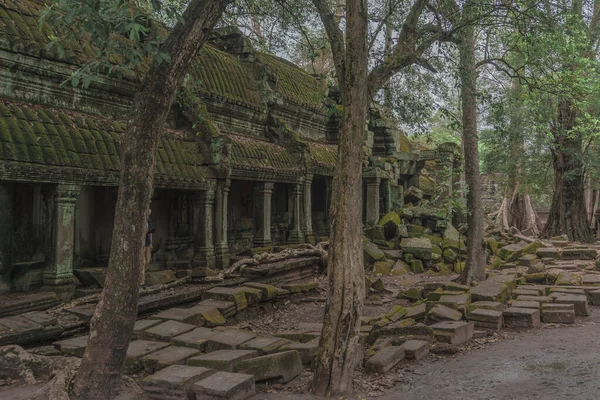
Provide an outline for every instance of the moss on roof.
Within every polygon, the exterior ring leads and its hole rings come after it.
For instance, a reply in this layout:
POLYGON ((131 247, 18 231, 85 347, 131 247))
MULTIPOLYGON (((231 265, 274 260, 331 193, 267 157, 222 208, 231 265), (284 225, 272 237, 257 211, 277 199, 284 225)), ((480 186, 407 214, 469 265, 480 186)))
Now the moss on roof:
POLYGON ((338 146, 334 144, 329 144, 318 142, 309 141, 308 144, 310 158, 313 163, 316 167, 320 167, 325 168, 332 169, 336 166, 337 158, 338 146))
POLYGON ((280 145, 256 138, 232 134, 227 135, 231 143, 230 163, 239 169, 262 170, 268 170, 280 172, 298 172, 303 170, 303 166, 293 156, 286 148, 280 145))
MULTIPOLYGON (((84 170, 98 180, 109 182, 120 171, 120 140, 126 127, 123 122, 106 120, 99 117, 47 107, 26 105, 27 104, 5 101, 0 103, 0 157, 6 163, 11 163, 13 172, 19 176, 35 180, 39 176, 27 177, 26 171, 37 174, 40 169, 58 169, 57 180, 68 179, 74 168, 84 170)), ((181 131, 166 131, 159 146, 156 173, 157 181, 204 184, 209 176, 207 168, 202 167, 203 159, 194 137, 186 137, 181 131)))
POLYGON ((282 94, 285 98, 307 106, 321 108, 325 97, 325 92, 323 88, 319 83, 317 79, 292 63, 278 57, 264 53, 260 53, 257 58, 270 67, 278 78, 276 90, 282 94))

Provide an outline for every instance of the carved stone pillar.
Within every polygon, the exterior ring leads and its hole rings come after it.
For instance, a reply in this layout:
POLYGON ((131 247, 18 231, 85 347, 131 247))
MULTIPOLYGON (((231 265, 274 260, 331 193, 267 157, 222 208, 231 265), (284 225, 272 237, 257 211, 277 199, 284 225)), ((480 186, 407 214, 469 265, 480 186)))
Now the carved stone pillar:
POLYGON ((303 220, 304 224, 303 226, 306 242, 313 244, 315 243, 315 236, 313 231, 312 222, 312 192, 311 192, 313 176, 309 174, 306 177, 304 183, 304 200, 303 204, 304 216, 303 220))
POLYGON ((289 243, 300 243, 304 242, 304 236, 302 230, 301 220, 302 194, 302 189, 303 183, 300 181, 295 184, 291 193, 293 206, 292 223, 292 227, 290 230, 288 240, 289 243))
POLYGON ((4 182, 0 184, 0 232, 3 232, 0 235, 0 289, 6 288, 8 284, 6 275, 12 266, 12 247, 14 230, 13 229, 13 219, 14 187, 12 183, 4 182))
POLYGON ((216 235, 215 242, 216 266, 222 269, 229 267, 230 256, 229 251, 227 235, 228 207, 228 196, 231 183, 230 179, 226 179, 218 182, 216 194, 215 235, 216 235))
POLYGON ((379 219, 380 215, 379 191, 380 179, 381 178, 377 177, 372 178, 365 178, 366 184, 366 224, 372 224, 376 223, 379 219))
POLYGON ((75 207, 78 196, 80 192, 80 187, 76 185, 57 185, 52 200, 53 211, 52 214, 52 238, 50 244, 49 262, 44 273, 43 280, 47 290, 55 291, 60 298, 64 301, 71 299, 74 293, 73 276, 73 261, 75 222, 75 207))
POLYGON ((266 247, 272 245, 271 234, 271 200, 274 184, 273 182, 260 182, 254 185, 255 200, 254 221, 255 225, 254 246, 257 247, 266 247))
POLYGON ((213 207, 215 199, 215 189, 212 187, 206 190, 197 192, 193 198, 194 230, 194 256, 192 262, 193 267, 204 267, 213 268, 215 265, 215 253, 213 241, 213 207))

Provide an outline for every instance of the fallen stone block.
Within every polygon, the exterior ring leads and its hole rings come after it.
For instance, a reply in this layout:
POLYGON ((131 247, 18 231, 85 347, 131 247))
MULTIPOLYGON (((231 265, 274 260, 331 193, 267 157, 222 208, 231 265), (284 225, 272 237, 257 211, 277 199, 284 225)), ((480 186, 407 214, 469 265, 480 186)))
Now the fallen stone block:
MULTIPOLYGON (((529 301, 515 300, 511 300, 509 303, 510 307, 525 308, 531 308, 535 309, 535 308, 539 309, 540 308, 542 304, 540 302, 536 301, 529 301)), ((543 303, 546 304, 548 303, 543 303)))
POLYGON ((246 299, 249 306, 255 306, 259 304, 262 300, 263 292, 261 289, 244 286, 241 286, 240 289, 243 290, 246 296, 246 299))
POLYGON ((584 295, 586 294, 586 290, 581 287, 556 286, 555 286, 550 289, 550 295, 553 293, 563 293, 567 294, 584 295))
POLYGON ((262 301, 266 301, 274 299, 277 297, 277 287, 267 284, 252 282, 246 282, 243 286, 261 290, 262 292, 262 301))
POLYGON ((239 348, 239 346, 255 338, 255 334, 247 331, 231 329, 226 329, 209 338, 207 344, 207 352, 219 350, 234 350, 239 348))
POLYGON ((133 339, 137 339, 139 334, 140 333, 149 328, 157 325, 164 322, 163 320, 155 319, 145 319, 143 320, 139 320, 135 322, 133 333, 133 339))
POLYGON ((426 320, 428 324, 431 324, 443 321, 458 321, 462 319, 462 313, 460 312, 439 304, 436 304, 427 315, 427 319, 426 320))
POLYGON ((297 351, 292 350, 263 356, 241 361, 238 365, 237 372, 255 375, 256 381, 275 379, 281 379, 285 384, 303 372, 302 361, 300 355, 297 351))
POLYGON ((512 297, 515 298, 522 295, 527 296, 539 296, 543 294, 541 290, 535 289, 531 289, 524 287, 519 287, 512 292, 512 297))
POLYGON ((221 333, 204 327, 201 327, 177 336, 173 337, 170 342, 172 345, 188 347, 203 351, 204 353, 207 349, 208 341, 213 337, 221 333))
POLYGON ((284 290, 288 290, 291 294, 297 293, 301 293, 306 292, 317 289, 318 287, 318 283, 313 281, 312 282, 296 283, 290 284, 286 284, 281 286, 284 290))
POLYGON ((160 324, 154 326, 138 333, 138 337, 141 339, 162 341, 166 341, 168 342, 174 337, 193 330, 196 326, 175 321, 172 320, 168 320, 160 324))
POLYGON ((422 298, 423 290, 420 288, 414 287, 406 290, 400 293, 397 297, 402 299, 415 300, 419 300, 422 298))
POLYGON ((389 312, 385 314, 385 316, 389 321, 394 322, 395 322, 405 317, 408 311, 407 309, 399 305, 394 307, 389 311, 389 312))
POLYGON ((181 365, 186 363, 188 359, 200 353, 199 350, 187 347, 169 346, 145 356, 142 359, 144 370, 148 373, 153 373, 168 366, 177 364, 181 365))
POLYGON ((204 299, 195 306, 200 306, 208 308, 216 308, 225 318, 229 318, 233 316, 237 313, 236 304, 233 302, 227 301, 223 301, 211 299, 204 299))
POLYGON ((54 347, 63 353, 81 358, 83 355, 87 346, 88 337, 86 334, 85 336, 81 336, 67 339, 59 341, 53 343, 54 347))
POLYGON ((480 328, 492 330, 499 330, 503 325, 503 315, 501 311, 481 309, 477 309, 469 314, 469 319, 475 323, 475 328, 480 328))
POLYGON ((575 309, 573 304, 545 304, 542 306, 541 317, 542 322, 547 323, 552 323, 571 324, 575 323, 575 309))
POLYGON ((279 350, 292 350, 296 351, 300 354, 302 361, 303 365, 311 365, 313 362, 320 349, 318 339, 305 343, 292 343, 284 346, 279 350))
POLYGON ((551 303, 553 299, 549 296, 534 296, 522 295, 517 297, 518 302, 519 301, 533 301, 539 303, 540 305, 544 303, 551 303))
POLYGON ((280 348, 289 344, 288 340, 277 337, 257 337, 248 341, 244 343, 239 346, 240 349, 251 350, 255 350, 261 355, 270 354, 279 351, 280 348))
POLYGON ((403 317, 409 319, 413 319, 416 321, 422 321, 425 319, 427 312, 426 305, 427 304, 424 303, 411 307, 407 309, 407 314, 403 317))
POLYGON ((491 310, 502 311, 503 307, 502 303, 498 302, 484 301, 479 301, 471 303, 470 302, 469 308, 469 312, 472 312, 473 310, 480 309, 486 309, 491 310))
POLYGON ((515 261, 522 255, 524 250, 527 245, 527 243, 523 241, 513 244, 508 245, 499 249, 498 256, 502 259, 507 262, 515 261))
POLYGON ((554 247, 549 247, 545 248, 541 248, 537 249, 536 254, 539 258, 559 259, 560 257, 559 249, 558 249, 554 247))
POLYGON ((316 331, 312 330, 305 330, 301 330, 291 331, 282 332, 274 334, 274 336, 285 339, 293 341, 302 343, 306 343, 315 339, 319 338, 321 334, 321 330, 316 331))
POLYGON ((173 308, 160 312, 152 317, 155 318, 165 320, 172 320, 188 324, 191 324, 200 327, 204 325, 205 321, 203 316, 200 311, 192 308, 173 308))
POLYGON ((145 276, 145 285, 152 286, 166 284, 175 281, 176 277, 174 271, 170 270, 164 270, 160 271, 147 272, 145 276))
POLYGON ((595 290, 588 292, 588 295, 590 296, 590 300, 593 306, 600 306, 600 289, 596 290, 595 290))
POLYGON ((509 290, 507 285, 503 283, 487 280, 472 288, 470 292, 472 301, 481 301, 504 302, 507 298, 509 294, 509 290))
POLYGON ((473 335, 474 326, 474 322, 454 321, 444 321, 430 326, 437 341, 454 345, 461 345, 471 340, 473 335))
POLYGON ((555 283, 561 286, 577 286, 582 284, 582 276, 577 273, 568 271, 564 271, 559 273, 555 283))
POLYGON ((215 287, 205 292, 204 298, 209 299, 231 302, 235 304, 237 313, 238 312, 248 307, 248 303, 245 291, 241 288, 215 287))
POLYGON ((199 303, 189 309, 191 313, 197 313, 203 317, 204 321, 204 327, 215 327, 225 325, 227 321, 223 315, 217 307, 205 304, 199 303))
POLYGON ((256 357, 258 356, 258 352, 254 350, 219 350, 209 353, 192 357, 187 360, 187 364, 193 366, 198 366, 224 371, 234 372, 238 363, 244 360, 256 357))
POLYGON ((401 346, 389 346, 381 349, 365 363, 365 370, 370 373, 385 373, 399 363, 405 356, 405 349, 401 346))
POLYGON ((81 319, 89 323, 93 316, 96 308, 96 304, 86 304, 67 308, 63 311, 65 311, 75 315, 81 319))
POLYGON ((503 311, 504 325, 505 327, 522 328, 534 328, 540 325, 540 309, 535 309, 511 307, 503 311))
POLYGON ((129 344, 126 356, 124 373, 131 374, 139 372, 144 368, 142 358, 147 355, 156 351, 160 350, 169 346, 169 343, 165 342, 150 341, 144 340, 134 340, 129 344))
POLYGON ((569 247, 563 248, 561 256, 563 260, 594 260, 597 256, 597 251, 594 249, 581 246, 582 247, 569 247))
POLYGON ((463 293, 465 294, 449 295, 442 295, 438 301, 438 304, 445 306, 458 311, 462 313, 466 317, 471 300, 471 297, 469 293, 463 293))
POLYGON ((409 340, 401 344, 405 352, 405 358, 412 360, 419 360, 426 357, 429 352, 429 342, 421 340, 409 340))
POLYGON ((585 286, 600 286, 600 274, 587 274, 583 276, 583 280, 582 284, 585 286))
POLYGON ((575 309, 575 316, 589 316, 589 310, 586 295, 578 295, 558 293, 551 294, 554 298, 554 303, 559 304, 573 304, 575 309))
POLYGON ((196 382, 214 374, 216 371, 200 367, 195 367, 183 365, 172 365, 161 370, 143 379, 141 385, 149 399, 158 400, 177 400, 193 398, 194 392, 191 386, 196 382))
POLYGON ((254 396, 256 391, 255 386, 255 378, 251 375, 227 372, 220 371, 208 377, 193 384, 192 387, 196 400, 215 400, 219 399, 232 400, 244 400, 254 396))

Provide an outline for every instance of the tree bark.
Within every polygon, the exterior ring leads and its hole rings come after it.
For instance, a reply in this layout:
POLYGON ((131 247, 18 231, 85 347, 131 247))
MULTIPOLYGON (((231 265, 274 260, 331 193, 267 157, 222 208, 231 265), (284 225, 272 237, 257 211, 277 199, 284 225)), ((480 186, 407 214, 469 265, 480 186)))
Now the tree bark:
POLYGON ((208 37, 213 27, 220 18, 229 0, 192 0, 183 15, 183 22, 177 24, 160 49, 170 56, 171 62, 154 62, 134 99, 122 144, 121 171, 109 265, 104 288, 90 325, 90 333, 87 347, 73 387, 73 397, 79 399, 112 399, 118 394, 126 354, 136 318, 139 293, 139 277, 143 266, 143 247, 147 228, 148 208, 152 193, 156 160, 155 155, 174 96, 188 71, 191 61, 208 37))
POLYGON ((316 394, 330 396, 347 392, 352 386, 352 374, 359 360, 360 349, 359 338, 360 319, 365 295, 365 282, 363 260, 362 225, 362 149, 366 126, 366 117, 368 101, 366 80, 368 55, 367 44, 367 0, 346 0, 346 33, 345 76, 343 88, 343 99, 344 117, 339 139, 338 158, 333 181, 332 201, 330 210, 331 224, 331 232, 328 265, 328 293, 321 339, 320 343, 321 351, 317 359, 313 389, 316 394))
POLYGON ((470 16, 475 5, 473 1, 469 1, 465 4, 462 19, 468 23, 460 30, 459 59, 459 73, 461 80, 462 121, 463 126, 462 137, 464 151, 465 173, 465 179, 468 187, 467 198, 467 251, 466 264, 459 279, 468 285, 473 281, 482 282, 485 278, 486 259, 484 235, 484 216, 481 192, 478 147, 477 109, 476 98, 476 85, 477 77, 475 55, 475 44, 474 19, 470 16))
POLYGON ((554 134, 554 142, 552 148, 554 174, 555 178, 553 198, 547 222, 542 232, 542 236, 547 238, 564 234, 568 236, 569 240, 583 242, 593 242, 593 237, 587 217, 584 193, 585 183, 581 134, 571 133, 575 125, 577 112, 570 101, 563 100, 559 103, 557 120, 558 126, 554 134))

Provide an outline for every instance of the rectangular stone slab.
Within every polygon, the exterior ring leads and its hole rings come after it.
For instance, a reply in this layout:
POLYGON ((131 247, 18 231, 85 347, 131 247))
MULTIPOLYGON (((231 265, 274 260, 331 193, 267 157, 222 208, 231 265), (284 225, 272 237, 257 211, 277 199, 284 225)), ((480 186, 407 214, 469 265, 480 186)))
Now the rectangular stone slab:
POLYGON ((405 358, 410 359, 419 360, 427 356, 429 352, 429 342, 421 340, 409 340, 401 344, 405 352, 405 358))
POLYGON ((212 299, 205 299, 198 303, 197 306, 212 307, 217 308, 225 318, 229 318, 233 316, 237 313, 236 306, 234 302, 227 301, 223 301, 212 299))
POLYGON ((175 321, 171 320, 167 320, 167 321, 147 329, 139 333, 138 336, 139 338, 148 340, 169 341, 174 337, 193 330, 196 326, 175 321))
POLYGON ((193 389, 196 400, 214 400, 218 399, 235 400, 245 400, 255 395, 255 380, 253 375, 234 373, 220 371, 209 377, 193 384, 193 389))
POLYGON ((125 374, 132 374, 141 371, 143 367, 142 357, 154 352, 160 350, 169 346, 170 343, 164 342, 141 340, 134 340, 129 344, 126 356, 125 367, 125 374))
POLYGON ((256 289, 260 289, 262 292, 262 301, 265 301, 273 299, 277 297, 277 287, 270 285, 261 283, 253 282, 248 282, 243 284, 245 285, 243 286, 250 287, 256 289))
POLYGON ((148 373, 153 373, 170 365, 179 364, 186 364, 188 359, 199 354, 199 350, 186 347, 170 346, 143 357, 142 362, 143 362, 144 370, 148 373))
POLYGON ((457 321, 462 319, 462 313, 458 311, 439 304, 436 304, 427 315, 427 322, 428 324, 432 322, 434 323, 444 321, 457 321))
POLYGON ((208 339, 207 348, 207 352, 214 351, 224 349, 224 350, 231 349, 237 349, 241 345, 255 338, 257 336, 251 332, 241 331, 243 330, 226 329, 213 336, 208 339))
POLYGON ((556 296, 554 302, 554 303, 559 304, 573 304, 575 308, 575 316, 589 316, 589 310, 586 295, 576 295, 556 293, 552 295, 556 296))
POLYGON ((501 311, 491 310, 479 309, 474 311, 469 315, 469 319, 475 322, 475 327, 489 328, 497 330, 501 328, 503 324, 503 319, 501 311))
POLYGON ((516 297, 521 295, 534 296, 538 296, 542 295, 542 291, 537 289, 528 289, 521 287, 516 288, 512 293, 513 298, 517 298, 516 297))
POLYGON ((193 348, 206 352, 209 339, 216 335, 221 333, 208 328, 201 327, 177 336, 171 339, 171 344, 178 346, 183 346, 193 348))
POLYGON ((318 353, 320 349, 318 340, 314 340, 306 343, 290 343, 279 349, 283 351, 288 350, 295 350, 300 354, 302 361, 303 365, 311 365, 313 362, 315 357, 318 353))
POLYGON ((552 323, 571 324, 575 323, 575 308, 573 304, 545 304, 542 308, 541 316, 542 322, 547 323, 552 323))
POLYGON ((454 321, 445 321, 430 326, 436 339, 441 342, 456 345, 464 344, 472 339, 474 327, 474 322, 454 321))
POLYGON ((135 322, 133 333, 133 339, 137 339, 138 335, 143 331, 149 328, 157 325, 164 322, 163 320, 155 319, 145 319, 143 320, 139 320, 135 322))
POLYGON ((241 361, 238 365, 237 372, 254 375, 257 381, 280 378, 285 384, 302 373, 303 369, 302 361, 299 353, 292 350, 263 356, 241 361))
POLYGON ((469 310, 472 311, 476 309, 488 309, 492 310, 501 311, 503 310, 503 304, 499 302, 481 301, 477 301, 479 302, 474 302, 469 305, 469 310))
POLYGON ((405 356, 405 349, 401 346, 389 346, 381 349, 365 363, 365 368, 366 372, 383 374, 399 363, 405 356))
POLYGON ((81 358, 83 355, 87 346, 88 336, 86 335, 84 336, 75 337, 55 342, 53 344, 57 349, 66 354, 75 356, 81 358))
POLYGON ((505 327, 532 328, 536 327, 540 325, 540 310, 536 309, 520 308, 512 307, 507 309, 503 311, 504 325, 505 327))
POLYGON ((583 276, 583 285, 586 286, 600 286, 600 274, 589 274, 589 273, 583 276))
POLYGON ((158 398, 177 398, 184 399, 193 398, 194 393, 191 387, 193 383, 213 375, 216 371, 201 367, 195 367, 183 365, 171 365, 143 379, 141 386, 148 395, 158 398))
POLYGON ((592 305, 596 306, 600 306, 600 289, 596 290, 595 290, 588 292, 592 305))
POLYGON ((203 316, 200 311, 192 308, 171 308, 154 315, 153 314, 153 318, 165 320, 172 320, 193 325, 200 327, 204 325, 205 321, 203 316))
POLYGON ((544 303, 551 303, 552 301, 552 297, 548 296, 535 296, 521 295, 517 297, 518 302, 519 301, 534 301, 539 303, 540 305, 544 303))
MULTIPOLYGON (((539 309, 541 305, 539 302, 535 301, 529 301, 513 300, 509 302, 510 307, 525 308, 533 308, 533 309, 537 308, 539 309)), ((546 304, 550 304, 548 303, 543 303, 546 304)))
POLYGON ((217 287, 209 290, 205 293, 204 297, 208 299, 213 299, 215 300, 233 302, 236 306, 237 313, 238 312, 248 307, 248 303, 246 295, 244 290, 240 288, 217 287))
POLYGON ((234 372, 238 363, 244 360, 256 357, 259 355, 257 351, 253 350, 219 350, 190 358, 187 362, 188 365, 196 366, 200 366, 216 370, 234 372))
POLYGON ((239 345, 240 349, 250 350, 254 350, 258 351, 261 355, 270 354, 278 351, 278 349, 288 344, 289 342, 288 340, 276 337, 258 337, 239 345))

